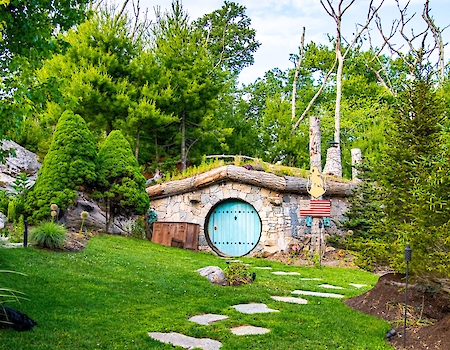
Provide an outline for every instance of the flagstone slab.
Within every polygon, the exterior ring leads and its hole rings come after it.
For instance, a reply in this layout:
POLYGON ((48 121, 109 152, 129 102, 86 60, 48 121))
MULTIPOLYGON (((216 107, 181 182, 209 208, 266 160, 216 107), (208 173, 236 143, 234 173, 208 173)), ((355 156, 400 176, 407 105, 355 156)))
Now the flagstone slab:
POLYGON ((261 303, 252 303, 248 304, 240 304, 232 306, 234 308, 238 311, 242 313, 249 314, 262 313, 279 312, 279 310, 276 310, 268 308, 265 304, 261 303))
POLYGON ((351 283, 348 285, 358 288, 362 288, 368 286, 365 284, 357 284, 351 283))
POLYGON ((305 295, 322 297, 335 298, 343 298, 344 296, 345 295, 330 293, 315 292, 311 291, 296 290, 290 293, 293 293, 291 294, 305 295))
POLYGON ((189 318, 189 321, 194 322, 201 325, 209 325, 216 322, 227 319, 229 318, 226 316, 214 314, 205 314, 203 315, 199 315, 189 318))
POLYGON ((320 287, 330 289, 344 289, 343 287, 331 285, 329 284, 322 284, 318 286, 320 287))
POLYGON ((300 275, 300 273, 296 272, 290 272, 278 271, 274 271, 276 272, 272 272, 272 274, 279 275, 300 275))
POLYGON ((307 304, 308 302, 306 299, 293 297, 287 297, 275 296, 271 296, 271 298, 277 301, 300 304, 307 304))
POLYGON ((270 332, 270 329, 260 327, 250 326, 241 326, 239 327, 235 327, 230 329, 231 332, 236 335, 259 335, 264 334, 270 332))
POLYGON ((255 269, 270 270, 273 268, 271 267, 254 267, 255 269))
POLYGON ((302 278, 299 280, 306 281, 320 281, 323 279, 319 278, 302 278))
POLYGON ((207 338, 200 339, 191 337, 182 334, 171 332, 173 333, 148 332, 149 336, 154 339, 164 343, 167 343, 187 349, 219 350, 222 345, 221 342, 207 338))

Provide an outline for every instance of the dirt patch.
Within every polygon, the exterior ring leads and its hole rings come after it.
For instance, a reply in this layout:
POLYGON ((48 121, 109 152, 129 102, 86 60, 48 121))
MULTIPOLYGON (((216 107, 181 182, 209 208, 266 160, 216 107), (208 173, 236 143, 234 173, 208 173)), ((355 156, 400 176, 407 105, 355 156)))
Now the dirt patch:
POLYGON ((93 232, 85 232, 79 233, 78 231, 72 232, 74 231, 68 231, 67 234, 64 244, 63 251, 74 252, 80 251, 84 249, 86 246, 88 242, 91 237, 98 234, 99 233, 93 232))
MULTIPOLYGON (((450 306, 448 295, 429 290, 422 286, 411 284, 408 287, 408 297, 406 343, 406 349, 450 349, 450 306)), ((379 317, 391 323, 393 329, 395 329, 396 334, 387 340, 395 349, 403 349, 403 334, 405 295, 405 279, 403 275, 390 273, 380 277, 378 282, 373 289, 362 295, 346 300, 345 303, 349 306, 364 313, 379 317)))

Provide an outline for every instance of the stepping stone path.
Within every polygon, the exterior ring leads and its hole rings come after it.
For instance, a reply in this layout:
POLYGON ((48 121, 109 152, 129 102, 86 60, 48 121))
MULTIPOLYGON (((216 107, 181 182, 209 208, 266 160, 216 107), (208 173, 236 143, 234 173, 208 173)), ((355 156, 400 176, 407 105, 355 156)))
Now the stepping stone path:
POLYGON ((249 314, 262 313, 279 312, 279 310, 276 310, 268 308, 265 304, 259 303, 252 303, 248 304, 240 304, 232 306, 234 308, 238 311, 242 313, 249 314))
MULTIPOLYGON (((170 333, 148 332, 149 336, 154 339, 166 343, 188 349, 218 350, 222 346, 221 342, 207 338, 199 339, 172 332, 170 333)), ((279 312, 281 311, 268 308, 265 304, 259 303, 251 303, 247 304, 238 304, 231 307, 242 313, 249 314, 279 312)), ((234 335, 258 335, 270 332, 270 329, 252 326, 240 326, 229 329, 234 335)), ((228 319, 228 317, 223 315, 209 314, 192 316, 189 321, 202 325, 209 325, 222 320, 228 319)), ((343 298, 345 295, 330 293, 326 293, 298 290, 293 290, 292 294, 333 298, 343 298)), ((298 297, 274 296, 270 296, 274 300, 284 302, 300 304, 308 304, 307 300, 298 297)), ((290 272, 276 271, 271 274, 280 275, 301 275, 297 272, 290 272)), ((326 284, 321 284, 319 287, 331 289, 344 289, 343 287, 326 284)), ((320 278, 301 278, 302 281, 318 281, 323 280, 320 278)), ((366 284, 357 284, 351 283, 348 285, 358 288, 366 287, 366 284)), ((255 267, 256 269, 271 270, 271 267, 255 267)), ((227 263, 240 262, 239 260, 228 260, 227 263)))
POLYGON ((248 326, 241 326, 239 327, 235 327, 230 329, 231 332, 236 335, 259 335, 264 334, 270 332, 270 329, 260 327, 248 326))
POLYGON ((222 346, 221 342, 207 338, 199 339, 187 336, 177 333, 170 333, 148 332, 149 336, 154 339, 165 343, 169 343, 175 346, 179 346, 186 349, 193 349, 214 350, 218 350, 222 346))
POLYGON ((330 289, 345 289, 342 287, 337 286, 326 284, 322 284, 318 286, 320 287, 330 289))
POLYGON ((337 298, 343 298, 344 296, 345 295, 329 293, 325 293, 309 291, 296 290, 290 293, 294 294, 305 295, 322 297, 337 298))
POLYGON ((301 298, 291 297, 285 297, 275 296, 271 296, 271 298, 277 301, 287 302, 291 303, 302 304, 306 304, 309 302, 306 300, 301 298))
POLYGON ((200 315, 194 316, 189 319, 189 321, 194 322, 201 325, 209 325, 218 321, 224 320, 229 318, 227 316, 212 314, 206 314, 204 315, 200 315))

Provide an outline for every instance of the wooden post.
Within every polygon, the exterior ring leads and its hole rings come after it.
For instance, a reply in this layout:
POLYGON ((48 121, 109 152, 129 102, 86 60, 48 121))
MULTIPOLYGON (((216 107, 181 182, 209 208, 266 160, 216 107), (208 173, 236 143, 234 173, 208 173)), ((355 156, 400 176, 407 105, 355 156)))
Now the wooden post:
MULTIPOLYGON (((316 167, 320 173, 322 169, 321 160, 321 137, 320 122, 320 118, 316 116, 310 116, 310 126, 309 130, 310 138, 310 169, 316 167)), ((310 252, 319 253, 320 255, 321 241, 321 237, 320 218, 313 217, 312 220, 311 231, 310 252)), ((311 196, 311 199, 315 199, 315 198, 311 196)))

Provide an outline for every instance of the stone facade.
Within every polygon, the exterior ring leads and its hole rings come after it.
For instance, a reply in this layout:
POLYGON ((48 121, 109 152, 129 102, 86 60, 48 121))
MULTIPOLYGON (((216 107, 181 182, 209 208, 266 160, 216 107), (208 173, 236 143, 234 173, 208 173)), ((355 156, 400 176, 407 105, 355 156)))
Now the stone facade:
MULTIPOLYGON (((160 198, 151 199, 151 206, 157 212, 158 221, 185 222, 199 224, 199 249, 206 250, 212 250, 205 235, 205 228, 208 215, 214 206, 228 199, 240 199, 252 205, 260 216, 262 227, 261 237, 257 246, 247 255, 252 256, 261 254, 266 255, 288 250, 291 245, 298 243, 303 243, 311 241, 311 227, 307 226, 306 218, 299 215, 300 201, 311 197, 307 194, 280 192, 253 185, 227 180, 185 193, 171 195, 160 198)), ((332 197, 331 202, 331 227, 325 227, 324 233, 332 235, 340 233, 335 223, 343 218, 342 214, 347 210, 348 202, 344 197, 332 197)))

